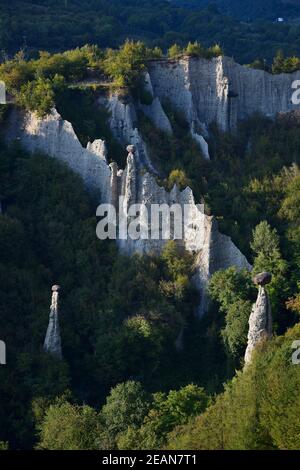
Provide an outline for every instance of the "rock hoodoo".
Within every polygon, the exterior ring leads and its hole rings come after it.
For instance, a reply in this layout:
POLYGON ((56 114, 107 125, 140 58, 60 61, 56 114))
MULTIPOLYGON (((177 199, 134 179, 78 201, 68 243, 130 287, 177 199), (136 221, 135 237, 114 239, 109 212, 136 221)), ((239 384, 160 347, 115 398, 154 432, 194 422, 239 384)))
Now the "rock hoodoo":
POLYGON ((253 280, 254 283, 259 286, 258 296, 256 302, 253 306, 249 321, 248 343, 245 355, 245 365, 249 364, 251 361, 253 351, 262 340, 271 338, 272 334, 272 322, 271 307, 269 297, 265 287, 272 279, 272 274, 264 272, 255 276, 253 280))
MULTIPOLYGON (((175 185, 170 192, 158 185, 155 175, 149 169, 149 165, 145 165, 141 156, 141 146, 134 145, 134 139, 127 140, 128 150, 127 164, 124 170, 118 170, 116 163, 108 165, 106 159, 105 144, 101 139, 89 144, 87 148, 82 147, 75 133, 71 123, 63 120, 55 109, 51 114, 42 119, 30 112, 18 123, 14 122, 14 130, 19 129, 19 134, 15 134, 13 138, 19 138, 26 148, 31 152, 40 151, 65 163, 74 171, 81 176, 87 189, 93 192, 101 203, 114 203, 119 213, 127 214, 129 204, 144 204, 149 208, 151 204, 168 205, 178 204, 183 208, 188 206, 188 216, 185 222, 185 234, 183 245, 186 250, 197 253, 197 262, 195 278, 195 282, 200 291, 201 297, 201 304, 198 311, 199 316, 205 312, 207 304, 206 287, 210 276, 217 270, 235 266, 239 269, 252 269, 245 257, 234 244, 230 238, 219 233, 217 221, 199 210, 195 202, 192 190, 188 187, 182 191, 175 185), (118 205, 120 196, 123 198, 122 205, 118 205)), ((128 238, 116 240, 121 251, 129 255, 136 253, 160 253, 167 240, 160 239, 132 240, 128 238)), ((117 120, 117 109, 115 109, 115 120, 117 120)))
POLYGON ((59 322, 59 317, 58 319, 59 311, 58 307, 59 305, 59 296, 60 286, 54 285, 52 288, 52 296, 50 308, 49 322, 45 339, 44 344, 44 350, 54 356, 60 359, 62 358, 61 340, 59 322))
POLYGON ((254 284, 261 286, 262 286, 266 285, 270 283, 272 279, 272 274, 268 272, 262 272, 264 273, 257 274, 253 279, 254 284))
MULTIPOLYGON (((150 61, 146 78, 147 89, 153 100, 151 104, 141 105, 132 100, 123 100, 116 92, 99 99, 99 105, 106 107, 109 112, 109 125, 114 136, 125 147, 129 145, 126 168, 120 170, 115 163, 107 164, 105 142, 99 139, 83 147, 76 136, 72 124, 62 119, 55 109, 46 118, 40 119, 33 113, 28 113, 12 126, 15 131, 9 138, 19 138, 28 150, 42 152, 60 160, 81 176, 88 190, 92 191, 101 203, 112 202, 120 213, 126 214, 131 204, 144 204, 148 207, 152 204, 189 205, 189 214, 183 246, 189 251, 195 252, 197 257, 195 280, 201 294, 200 316, 207 308, 206 286, 210 277, 215 271, 233 266, 252 269, 246 259, 230 239, 219 232, 215 218, 199 212, 190 187, 181 191, 175 186, 170 192, 158 185, 156 178, 158 174, 151 160, 147 145, 138 129, 138 113, 141 109, 158 129, 171 133, 172 126, 163 108, 165 100, 185 117, 191 133, 202 149, 203 156, 209 159, 209 150, 205 139, 209 136, 208 129, 211 122, 216 122, 221 130, 234 130, 239 121, 259 112, 273 118, 276 114, 293 111, 295 107, 291 100, 293 81, 300 78, 300 73, 272 75, 266 72, 243 67, 227 57, 220 57, 210 60, 185 57, 178 60, 158 60, 150 61), (120 195, 124 201, 119 205, 120 195)), ((123 239, 118 241, 119 249, 130 255, 134 253, 161 252, 166 240, 158 239, 135 240, 123 239)), ((257 313, 262 310, 262 303, 267 303, 267 294, 264 287, 269 277, 265 274, 262 281, 258 279, 259 291, 257 313)), ((254 312, 251 319, 256 318, 254 312)))

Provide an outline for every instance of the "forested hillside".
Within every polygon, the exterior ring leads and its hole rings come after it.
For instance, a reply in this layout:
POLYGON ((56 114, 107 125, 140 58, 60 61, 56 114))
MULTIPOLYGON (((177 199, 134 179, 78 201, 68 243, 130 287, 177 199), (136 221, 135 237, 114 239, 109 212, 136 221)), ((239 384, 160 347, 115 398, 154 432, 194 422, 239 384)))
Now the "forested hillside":
POLYGON ((245 12, 245 16, 251 15, 257 8, 272 12, 260 20, 248 23, 239 21, 228 14, 220 13, 214 5, 195 10, 175 6, 164 0, 139 1, 129 0, 125 2, 118 0, 82 0, 51 1, 39 0, 2 0, 0 7, 0 48, 3 59, 8 54, 12 54, 23 48, 30 57, 40 50, 60 51, 88 44, 96 44, 102 47, 116 47, 127 38, 144 41, 150 46, 159 46, 165 50, 176 42, 181 45, 197 40, 207 47, 214 43, 219 43, 227 55, 232 56, 241 63, 249 63, 258 58, 265 59, 270 62, 280 47, 287 55, 300 54, 300 27, 297 22, 274 23, 274 19, 280 12, 270 7, 268 2, 257 2, 248 10, 236 3, 236 10, 245 12), (263 54, 261 47, 264 43, 263 54))
MULTIPOLYGON (((129 378, 140 380, 149 391, 160 391, 187 384, 200 373, 207 384, 210 380, 205 370, 198 370, 197 359, 193 359, 192 354, 201 355, 200 351, 185 351, 189 359, 176 353, 174 343, 183 324, 193 324, 193 309, 196 293, 190 282, 192 262, 189 255, 182 257, 171 243, 160 258, 138 257, 129 258, 118 255, 114 242, 100 242, 95 235, 96 220, 94 216, 95 203, 85 193, 78 177, 52 159, 39 155, 31 157, 18 146, 7 149, 2 142, 0 171, 2 214, 0 218, 1 336, 8 343, 9 355, 7 367, 0 367, 1 425, 0 440, 8 441, 11 447, 30 448, 36 441, 35 427, 49 404, 58 396, 68 392, 75 403, 86 402, 98 408, 104 401, 111 387, 129 378), (58 281, 63 285, 61 321, 64 360, 60 362, 43 352, 42 347, 48 321, 49 286, 58 281)), ((211 364, 212 368, 216 367, 216 374, 223 373, 219 366, 211 364)), ((216 379, 210 386, 216 387, 216 379)))
MULTIPOLYGON (((288 74, 300 70, 300 9, 299 2, 217 1, 207 7, 207 1, 117 0, 2 0, 0 7, 0 80, 5 82, 11 104, 0 106, 0 339, 7 343, 7 364, 0 368, 0 449, 96 450, 103 449, 300 449, 299 395, 300 365, 291 363, 293 341, 300 339, 300 115, 298 110, 269 118, 257 113, 238 123, 235 132, 224 132, 212 121, 197 134, 208 144, 210 159, 205 158, 184 113, 174 107, 168 99, 159 101, 146 87, 145 74, 153 62, 176 68, 178 62, 198 61, 204 67, 222 63, 223 54, 232 55, 241 62, 270 73, 240 68, 279 84, 281 72, 288 74), (135 111, 134 123, 157 173, 151 175, 163 194, 175 187, 174 194, 190 186, 196 202, 204 203, 206 219, 216 221, 224 241, 230 237, 248 265, 246 270, 233 266, 209 274, 207 284, 207 311, 200 319, 196 314, 201 299, 195 284, 197 254, 169 240, 159 253, 124 255, 113 241, 96 238, 96 208, 100 201, 92 190, 88 191, 81 177, 57 159, 40 152, 30 153, 19 135, 25 130, 20 125, 26 114, 44 123, 56 107, 59 133, 68 120, 67 133, 77 142, 82 156, 88 142, 103 138, 107 147, 107 163, 116 162, 120 175, 126 174, 126 144, 112 131, 111 114, 104 102, 112 96, 123 111, 129 102, 135 111), (273 338, 258 345, 251 364, 244 369, 249 319, 258 291, 252 276, 265 271, 273 274, 266 288, 273 318, 273 338), (43 345, 49 319, 52 284, 61 285, 59 310, 62 350, 62 360, 44 351, 43 345), (158 127, 146 112, 156 99, 161 114, 170 125, 171 133, 158 127), (288 21, 282 24, 274 23, 274 17, 287 15, 288 21)), ((138 168, 137 175, 143 178, 150 168, 138 168)), ((223 100, 237 98, 230 90, 223 100)), ((220 80, 226 83, 226 70, 220 80)))
MULTIPOLYGON (((275 340, 263 350, 247 374, 240 374, 230 382, 236 370, 241 368, 247 340, 248 320, 257 291, 248 272, 230 268, 212 275, 209 288, 212 301, 205 317, 200 321, 195 318, 198 296, 193 284, 194 256, 179 250, 173 242, 168 243, 160 256, 121 256, 113 242, 96 240, 95 199, 87 194, 79 177, 53 159, 43 155, 30 156, 18 143, 9 147, 2 140, 0 160, 1 215, 0 219, 1 337, 15 339, 9 350, 9 366, 0 368, 1 427, 0 441, 13 448, 76 449, 189 448, 294 448, 299 446, 297 420, 289 423, 285 440, 281 437, 279 397, 290 376, 293 395, 297 387, 298 369, 286 366, 292 338, 296 338, 299 304, 300 249, 299 224, 300 192, 299 159, 300 126, 298 114, 280 115, 274 121, 258 115, 242 123, 235 135, 222 133, 213 125, 210 129, 211 162, 205 161, 187 133, 184 118, 170 107, 165 107, 173 129, 173 137, 157 130, 144 115, 138 116, 138 126, 150 149, 157 149, 156 162, 167 177, 162 183, 170 188, 174 182, 191 185, 198 199, 206 202, 207 211, 216 216, 223 232, 231 236, 258 272, 265 270, 272 272, 273 278, 268 290, 273 311, 275 340), (43 352, 42 347, 47 324, 51 285, 58 282, 62 285, 61 318, 63 361, 59 361, 43 352), (222 435, 206 432, 206 426, 214 428, 220 411, 224 410, 222 435), (268 372, 270 395, 265 398, 265 374, 255 373, 265 368, 269 359, 274 376, 268 372), (239 410, 240 395, 248 396, 244 420, 239 410), (175 347, 181 330, 183 334, 183 350, 175 347), (237 420, 239 435, 231 434, 237 420), (227 381, 226 392, 216 397, 227 381), (295 328, 283 338, 288 328, 295 328)), ((113 90, 120 88, 136 100, 145 99, 138 79, 146 66, 145 58, 159 53, 157 49, 148 49, 141 43, 127 43, 118 50, 104 53, 94 46, 51 56, 43 53, 37 61, 26 61, 21 55, 1 66, 10 90, 16 94, 17 106, 45 114, 54 103, 72 123, 82 142, 98 137, 107 139, 109 157, 125 164, 118 144, 109 132, 105 110, 94 105, 100 89, 72 88, 73 79, 82 79, 90 66, 107 73, 113 90)), ((205 50, 194 44, 189 46, 193 52, 210 56, 215 50, 205 50)), ((3 107, 1 127, 4 131, 11 107, 3 107)), ((288 413, 297 417, 299 403, 291 400, 288 413)))
POLYGON ((228 450, 237 449, 242 450, 253 449, 288 449, 299 450, 299 422, 300 402, 298 393, 300 382, 300 368, 292 364, 290 360, 291 345, 299 336, 299 324, 287 332, 285 336, 277 338, 270 343, 261 347, 250 367, 242 373, 238 373, 234 380, 227 385, 223 394, 219 395, 213 404, 199 417, 195 419, 191 419, 188 425, 176 428, 169 437, 168 448, 173 449, 191 449, 228 450))
POLYGON ((221 12, 229 16, 232 16, 241 20, 251 21, 259 19, 264 19, 274 21, 279 17, 282 17, 287 20, 295 19, 300 17, 300 4, 299 0, 267 0, 263 2, 259 0, 182 0, 170 0, 176 5, 184 7, 197 8, 203 8, 209 4, 213 4, 217 6, 221 12))

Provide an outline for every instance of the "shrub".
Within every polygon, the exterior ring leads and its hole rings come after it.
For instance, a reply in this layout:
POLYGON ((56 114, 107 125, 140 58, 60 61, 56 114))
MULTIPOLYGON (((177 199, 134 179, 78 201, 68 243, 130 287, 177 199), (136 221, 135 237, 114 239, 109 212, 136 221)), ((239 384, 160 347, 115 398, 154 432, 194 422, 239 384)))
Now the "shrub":
POLYGON ((172 59, 177 58, 183 55, 184 53, 184 51, 179 45, 175 44, 168 49, 168 57, 172 59))
POLYGON ((49 79, 38 78, 38 79, 21 86, 21 89, 17 101, 19 105, 30 111, 36 111, 39 117, 43 117, 50 112, 51 108, 53 108, 55 104, 55 94, 53 88, 53 82, 49 79))
POLYGON ((172 170, 168 177, 167 181, 167 185, 168 189, 172 189, 175 184, 181 189, 185 189, 186 187, 191 185, 190 181, 183 170, 175 169, 173 170, 172 170))

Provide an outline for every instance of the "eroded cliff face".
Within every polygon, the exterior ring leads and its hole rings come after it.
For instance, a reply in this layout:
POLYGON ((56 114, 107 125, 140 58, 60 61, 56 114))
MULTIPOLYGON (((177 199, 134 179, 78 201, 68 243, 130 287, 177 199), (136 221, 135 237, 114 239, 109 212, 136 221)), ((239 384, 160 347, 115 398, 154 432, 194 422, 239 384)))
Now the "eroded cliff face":
POLYGON ((256 302, 253 306, 251 314, 249 320, 249 324, 248 339, 247 348, 245 354, 245 365, 249 364, 252 359, 253 352, 259 343, 264 340, 270 339, 272 335, 272 322, 271 307, 269 297, 267 292, 264 286, 260 285, 256 302))
POLYGON ((137 116, 135 107, 132 101, 128 101, 121 98, 116 94, 114 94, 107 97, 103 97, 99 100, 99 104, 106 107, 110 115, 109 122, 110 127, 114 136, 119 142, 125 146, 129 144, 135 145, 137 152, 137 159, 140 167, 148 168, 152 173, 157 173, 149 157, 146 144, 145 143, 137 128, 137 116))
POLYGON ((109 202, 111 198, 110 175, 110 169, 107 164, 106 159, 106 151, 105 142, 100 139, 88 144, 86 148, 82 146, 75 133, 71 123, 62 119, 55 109, 49 115, 42 119, 38 118, 34 113, 27 113, 24 117, 20 119, 20 115, 14 115, 14 119, 12 125, 14 129, 9 138, 18 138, 25 147, 31 152, 39 151, 53 157, 67 164, 73 171, 81 176, 87 188, 95 193, 98 198, 109 202))
POLYGON ((293 80, 300 80, 300 71, 290 74, 272 75, 261 70, 252 69, 235 63, 233 59, 226 57, 218 57, 210 60, 187 57, 177 60, 158 60, 150 62, 149 73, 154 95, 158 97, 162 102, 167 100, 175 107, 183 113, 190 124, 196 123, 205 130, 210 123, 216 122, 221 130, 227 131, 236 129, 238 121, 246 118, 258 112, 273 118, 278 112, 286 112, 297 109, 292 102, 293 91, 292 86, 293 80))
POLYGON ((209 297, 207 291, 208 282, 211 276, 216 272, 234 266, 239 270, 245 269, 251 271, 252 267, 245 257, 232 241, 231 238, 219 232, 217 222, 214 217, 205 216, 205 219, 203 225, 203 244, 197 253, 196 264, 197 268, 194 278, 195 283, 201 293, 200 304, 198 308, 198 313, 201 317, 206 311, 209 304, 209 297))
MULTIPOLYGON (((196 267, 195 282, 199 289, 202 301, 198 312, 201 316, 207 307, 206 288, 209 278, 214 271, 234 265, 240 268, 251 268, 246 259, 227 236, 219 234, 215 219, 202 213, 196 205, 190 188, 180 191, 175 185, 170 193, 157 184, 155 176, 149 172, 140 155, 140 148, 134 153, 130 152, 127 161, 127 165, 124 170, 118 169, 116 163, 107 164, 105 144, 101 139, 89 144, 86 149, 82 147, 70 123, 63 120, 55 109, 51 114, 42 120, 33 113, 27 113, 18 124, 14 121, 14 126, 20 130, 13 136, 19 138, 30 152, 40 151, 53 157, 67 164, 71 169, 82 177, 87 189, 94 192, 97 196, 100 202, 113 203, 117 210, 127 216, 128 207, 133 204, 143 204, 149 208, 153 204, 178 204, 183 208, 188 205, 188 217, 184 220, 185 226, 185 238, 177 242, 185 249, 198 253, 196 267), (121 206, 118 200, 122 195, 121 206)), ((151 239, 140 240, 125 239, 116 241, 122 251, 130 255, 137 252, 142 253, 160 253, 167 240, 151 239)), ((120 115, 117 113, 120 103, 115 103, 115 116, 111 115, 112 122, 120 124, 114 130, 121 133, 122 138, 129 143, 136 142, 132 137, 138 135, 137 130, 132 134, 131 130, 136 128, 128 126, 131 118, 127 105, 122 105, 120 115)))
POLYGON ((209 125, 215 122, 222 131, 235 131, 239 121, 246 119, 257 113, 273 118, 279 113, 289 112, 297 109, 298 105, 293 104, 292 97, 295 90, 292 85, 295 80, 300 80, 300 71, 290 74, 273 75, 264 71, 236 64, 232 58, 220 56, 211 60, 187 57, 174 60, 165 59, 149 61, 148 66, 148 71, 145 75, 145 89, 152 98, 152 103, 148 105, 124 103, 115 94, 105 101, 111 116, 111 127, 116 137, 120 140, 132 143, 137 146, 141 161, 153 172, 156 171, 150 160, 145 143, 137 129, 137 108, 142 111, 158 129, 168 133, 172 133, 172 126, 164 110, 164 106, 167 102, 175 109, 183 114, 189 125, 191 135, 198 144, 205 159, 210 158, 207 142, 209 125))

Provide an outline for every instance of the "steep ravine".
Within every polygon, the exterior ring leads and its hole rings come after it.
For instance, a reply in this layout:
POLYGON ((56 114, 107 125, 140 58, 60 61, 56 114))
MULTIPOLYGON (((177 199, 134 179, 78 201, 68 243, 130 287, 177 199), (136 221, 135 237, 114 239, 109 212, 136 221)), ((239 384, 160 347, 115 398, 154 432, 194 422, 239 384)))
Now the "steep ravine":
MULTIPOLYGON (((197 265, 195 280, 200 291, 201 298, 199 315, 206 310, 207 300, 205 292, 208 280, 213 272, 233 265, 242 268, 250 269, 250 265, 243 255, 228 237, 219 233, 216 220, 198 210, 190 187, 181 192, 175 185, 170 193, 158 185, 154 176, 156 171, 150 158, 147 147, 137 128, 137 113, 140 108, 158 129, 172 133, 172 127, 163 107, 166 100, 184 115, 190 127, 191 134, 199 142, 205 157, 205 141, 200 132, 206 137, 209 125, 215 121, 221 130, 234 130, 239 120, 250 116, 256 112, 260 112, 272 117, 279 112, 286 112, 296 108, 291 102, 293 81, 300 77, 300 72, 274 76, 259 70, 248 69, 237 64, 229 58, 221 57, 210 60, 185 58, 176 61, 162 60, 151 62, 146 77, 146 89, 152 96, 152 103, 147 105, 135 105, 133 101, 124 101, 114 94, 100 100, 102 106, 106 106, 110 114, 109 123, 112 133, 124 147, 130 144, 135 146, 135 152, 128 155, 126 168, 118 169, 115 163, 107 164, 105 142, 99 139, 83 148, 76 135, 71 123, 63 120, 56 110, 42 120, 31 113, 24 115, 15 112, 8 135, 10 139, 19 138, 26 148, 32 152, 39 150, 68 164, 70 168, 82 177, 87 188, 95 193, 99 201, 113 203, 119 211, 126 214, 130 204, 142 203, 149 207, 151 203, 188 205, 189 211, 186 235, 184 241, 184 248, 196 253, 197 265), (123 197, 122 206, 118 204, 119 195, 123 197)), ((118 240, 119 248, 126 253, 160 251, 164 244, 165 240, 118 240)))
MULTIPOLYGON (((97 140, 92 143, 88 143, 87 148, 82 147, 70 123, 63 120, 55 109, 51 114, 42 119, 31 113, 15 115, 12 123, 13 131, 7 134, 12 138, 18 138, 30 152, 40 151, 66 163, 71 169, 82 177, 87 188, 95 193, 101 202, 108 202, 116 204, 119 196, 123 196, 123 204, 118 209, 126 214, 129 204, 144 203, 148 208, 152 203, 161 204, 171 204, 175 203, 189 206, 187 226, 184 242, 185 249, 198 253, 195 280, 201 294, 201 305, 199 311, 199 315, 204 313, 206 305, 205 289, 210 275, 217 270, 235 265, 239 268, 251 268, 246 259, 228 237, 219 233, 216 222, 213 217, 208 216, 199 211, 195 203, 190 187, 181 192, 175 185, 170 193, 158 185, 154 176, 141 168, 142 163, 138 154, 128 156, 126 169, 119 171, 114 163, 108 165, 105 158, 106 153, 105 144, 102 140, 97 140)), ((135 252, 159 252, 167 241, 163 240, 128 240, 117 240, 121 250, 129 255, 135 252)))

